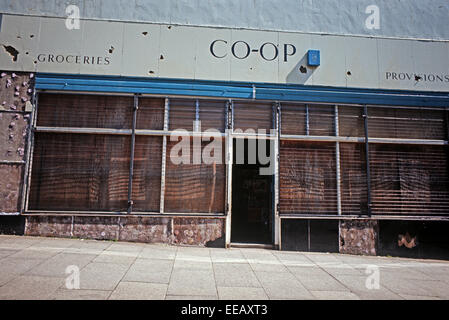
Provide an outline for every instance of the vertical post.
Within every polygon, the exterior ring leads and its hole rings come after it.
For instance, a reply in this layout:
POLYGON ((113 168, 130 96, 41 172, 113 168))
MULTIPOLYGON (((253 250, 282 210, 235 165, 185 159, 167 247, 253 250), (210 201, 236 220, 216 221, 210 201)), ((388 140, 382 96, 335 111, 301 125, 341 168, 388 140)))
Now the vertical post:
POLYGON ((195 104, 195 121, 194 132, 198 132, 199 130, 199 124, 200 116, 199 112, 200 110, 199 101, 200 100, 196 99, 195 104))
MULTIPOLYGON (((337 211, 338 215, 342 215, 341 196, 341 175, 340 154, 340 144, 337 140, 336 145, 336 178, 337 200, 337 211)), ((335 135, 337 138, 339 135, 339 122, 338 105, 335 105, 334 109, 335 135)))
POLYGON ((226 157, 227 189, 226 196, 227 194, 226 205, 226 210, 225 243, 225 247, 230 247, 231 241, 231 231, 232 209, 232 175, 233 153, 233 140, 232 136, 233 126, 233 103, 231 100, 227 103, 226 120, 226 150, 226 157))
POLYGON ((24 181, 25 185, 24 186, 22 195, 23 195, 21 207, 22 213, 28 210, 29 200, 29 192, 31 181, 32 167, 34 148, 34 139, 37 115, 38 101, 38 97, 39 95, 34 89, 32 99, 32 108, 30 116, 29 132, 27 141, 27 145, 26 160, 24 181))
POLYGON ((274 223, 273 227, 274 231, 274 244, 279 250, 281 249, 280 236, 280 228, 279 205, 279 171, 280 149, 280 136, 281 108, 281 104, 276 102, 275 107, 275 125, 274 127, 276 136, 274 140, 274 150, 275 154, 273 155, 274 165, 274 172, 273 176, 274 182, 274 199, 273 203, 274 209, 274 223))
MULTIPOLYGON (((168 135, 164 134, 163 139, 162 153, 161 176, 161 180, 160 203, 160 213, 163 214, 164 212, 165 191, 165 187, 166 165, 166 158, 167 140, 167 136, 168 135)), ((163 129, 166 133, 167 132, 169 128, 169 99, 165 97, 164 116, 164 122, 163 129)))
POLYGON ((132 123, 131 148, 130 163, 129 175, 128 190, 128 206, 127 213, 130 214, 132 213, 133 204, 132 195, 133 172, 134 170, 134 163, 135 141, 135 134, 137 117, 138 105, 138 96, 136 93, 134 96, 133 114, 132 123))
POLYGON ((366 172, 367 194, 367 200, 368 212, 368 216, 371 216, 371 211, 372 207, 371 200, 371 186, 370 165, 369 151, 368 130, 368 114, 367 107, 368 106, 364 105, 364 110, 363 114, 364 120, 365 141, 365 145, 366 167, 366 172))
POLYGON ((305 106, 305 114, 306 120, 305 118, 306 124, 305 122, 306 128, 305 128, 306 130, 306 134, 308 137, 310 130, 309 113, 309 107, 307 103, 305 106))

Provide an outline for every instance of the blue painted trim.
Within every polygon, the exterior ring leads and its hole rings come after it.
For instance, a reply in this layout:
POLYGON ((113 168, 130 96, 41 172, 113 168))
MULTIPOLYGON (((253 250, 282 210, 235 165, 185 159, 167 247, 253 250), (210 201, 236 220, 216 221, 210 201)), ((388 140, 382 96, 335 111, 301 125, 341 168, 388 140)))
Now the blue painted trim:
POLYGON ((121 93, 133 93, 167 95, 202 96, 216 98, 234 98, 253 99, 253 86, 256 86, 256 100, 267 100, 284 101, 362 104, 405 106, 426 106, 449 107, 449 93, 437 92, 423 92, 404 90, 384 90, 312 86, 285 84, 252 83, 194 80, 170 79, 152 79, 140 77, 102 76, 58 74, 47 74, 39 73, 36 77, 36 89, 43 90, 78 91, 121 93))

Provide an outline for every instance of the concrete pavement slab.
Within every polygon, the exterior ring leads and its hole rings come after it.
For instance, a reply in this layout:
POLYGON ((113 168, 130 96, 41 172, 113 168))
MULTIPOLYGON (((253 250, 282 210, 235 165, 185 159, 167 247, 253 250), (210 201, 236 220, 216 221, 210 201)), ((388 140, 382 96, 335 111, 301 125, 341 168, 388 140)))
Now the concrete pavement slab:
POLYGON ((176 255, 177 249, 177 247, 160 246, 154 245, 150 245, 152 246, 145 246, 140 253, 139 252, 138 258, 147 259, 163 259, 174 260, 176 255))
POLYGON ((311 291, 312 295, 316 297, 317 299, 322 300, 360 300, 360 298, 355 294, 351 292, 343 291, 311 291))
POLYGON ((204 270, 190 270, 180 268, 182 269, 174 269, 171 276, 167 293, 168 295, 197 296, 217 296, 217 293, 214 276, 212 271, 204 270))
POLYGON ((125 281, 145 282, 154 283, 159 283, 168 284, 173 267, 174 262, 170 260, 158 259, 137 259, 131 266, 123 279, 125 281))
POLYGON ((66 271, 69 266, 76 266, 80 270, 94 259, 95 255, 78 254, 66 253, 62 252, 51 258, 41 263, 33 268, 26 273, 29 275, 43 276, 56 277, 67 277, 66 271))
POLYGON ((308 290, 290 273, 284 272, 285 273, 269 272, 256 272, 256 275, 265 291, 270 299, 312 299, 314 298, 308 290))
POLYGON ((219 299, 222 300, 268 300, 268 297, 263 288, 251 287, 217 287, 219 299))
POLYGON ((107 290, 114 290, 117 285, 122 279, 129 268, 129 266, 124 264, 104 263, 100 263, 90 262, 86 267, 81 270, 80 275, 80 289, 107 290))
POLYGON ((56 290, 51 297, 52 300, 107 300, 110 295, 112 291, 96 290, 90 290, 74 289, 70 290, 63 288, 59 288, 61 289, 56 290))
POLYGON ((336 275, 335 278, 351 291, 361 298, 369 300, 401 300, 402 298, 397 294, 386 288, 381 285, 380 284, 379 289, 374 288, 370 289, 370 288, 366 286, 367 276, 359 275, 361 276, 343 275, 336 275))
POLYGON ((261 285, 252 269, 249 264, 219 263, 214 263, 214 269, 215 279, 217 286, 224 287, 261 287, 261 285))
POLYGON ((56 290, 63 285, 65 280, 61 278, 54 278, 34 276, 25 276, 23 275, 16 278, 4 285, 0 287, 0 300, 36 300, 51 299, 51 298, 56 290))
POLYGON ((349 291, 349 289, 330 275, 305 275, 295 274, 296 277, 305 288, 310 291, 349 291))
POLYGON ((139 282, 130 282, 122 281, 112 293, 109 298, 111 300, 164 300, 166 294, 167 288, 166 284, 147 283, 139 282))

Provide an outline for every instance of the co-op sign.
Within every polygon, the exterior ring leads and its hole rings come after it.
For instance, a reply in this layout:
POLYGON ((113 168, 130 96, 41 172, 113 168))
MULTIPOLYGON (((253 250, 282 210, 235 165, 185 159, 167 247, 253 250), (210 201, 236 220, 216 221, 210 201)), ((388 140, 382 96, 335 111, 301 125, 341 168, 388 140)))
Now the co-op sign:
POLYGON ((285 62, 287 62, 289 57, 295 55, 296 51, 296 47, 292 44, 285 43, 280 48, 275 44, 271 42, 263 42, 260 46, 252 47, 247 41, 240 40, 230 43, 227 40, 217 39, 210 44, 210 53, 217 58, 224 58, 230 55, 237 59, 243 60, 247 58, 251 55, 259 55, 264 61, 273 61, 280 57, 285 62))

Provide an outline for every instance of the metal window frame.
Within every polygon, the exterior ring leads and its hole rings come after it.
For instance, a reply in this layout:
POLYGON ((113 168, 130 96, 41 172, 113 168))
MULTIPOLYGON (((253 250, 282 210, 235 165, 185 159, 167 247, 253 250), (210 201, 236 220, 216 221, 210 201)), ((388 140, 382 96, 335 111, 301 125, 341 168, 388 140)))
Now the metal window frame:
MULTIPOLYGON (((230 226, 232 207, 232 162, 232 142, 234 138, 265 139, 273 140, 278 142, 277 152, 279 157, 280 144, 282 140, 324 142, 336 142, 336 147, 341 143, 363 143, 367 146, 372 143, 423 145, 448 145, 448 140, 411 139, 391 138, 378 138, 368 137, 366 132, 364 137, 344 137, 338 135, 338 105, 368 108, 377 107, 416 109, 442 110, 437 107, 425 107, 386 105, 379 106, 370 104, 351 104, 347 103, 339 104, 324 103, 336 107, 336 136, 285 135, 281 133, 281 122, 282 102, 279 102, 279 109, 276 121, 278 127, 275 135, 242 134, 233 132, 234 128, 234 116, 233 101, 254 101, 250 99, 237 97, 226 100, 232 108, 226 110, 226 115, 230 128, 223 133, 214 134, 210 136, 227 140, 227 156, 226 203, 225 212, 212 214, 204 213, 164 213, 164 203, 165 185, 164 181, 165 175, 161 169, 161 195, 160 212, 149 212, 148 215, 172 215, 203 216, 213 217, 222 216, 228 216, 226 224, 230 226)), ((135 127, 130 129, 88 128, 60 127, 51 127, 37 126, 38 101, 39 93, 43 92, 51 94, 83 94, 129 96, 133 94, 136 98, 136 93, 90 92, 48 90, 35 90, 33 97, 33 106, 31 113, 30 133, 28 137, 25 167, 24 182, 21 211, 22 214, 37 214, 45 210, 29 210, 29 202, 33 154, 34 154, 34 140, 35 132, 41 132, 126 135, 136 136, 140 135, 161 136, 163 140, 163 147, 166 158, 166 138, 174 132, 168 128, 169 115, 168 108, 164 108, 164 130, 158 130, 136 129, 135 127)), ((213 96, 197 97, 188 95, 184 97, 199 101, 203 99, 221 100, 225 102, 223 98, 213 96)), ((276 207, 279 217, 279 248, 281 245, 281 219, 286 218, 276 207)), ((401 216, 401 217, 382 215, 382 218, 403 219, 417 219, 417 216, 401 216)), ((137 96, 137 102, 140 97, 161 97, 161 95, 144 93, 137 96)), ((326 214, 326 218, 340 219, 339 217, 349 217, 338 213, 334 216, 326 214)), ((323 106, 323 102, 313 102, 305 104, 307 109, 315 104, 323 106)), ((202 135, 200 132, 191 131, 184 134, 191 136, 202 135)), ((132 215, 146 215, 147 213, 131 211, 132 215)), ((426 216, 422 219, 442 219, 436 216, 426 216)), ((75 215, 83 212, 74 210, 69 213, 75 215)), ((173 96, 165 96, 166 104, 173 96)), ((196 108, 196 118, 198 118, 199 108, 196 108)), ((91 214, 95 214, 95 211, 87 211, 91 214)), ((107 211, 101 214, 115 213, 107 211)), ((363 215, 363 218, 369 218, 369 215, 363 215)), ((258 99, 257 101, 269 101, 262 99, 258 99)), ((279 191, 277 191, 278 200, 279 202, 279 191)), ((162 162, 164 167, 166 159, 162 162)), ((447 125, 449 120, 445 119, 447 125)), ((368 124, 368 118, 365 123, 368 124)), ((118 212, 122 214, 127 212, 118 212)))
MULTIPOLYGON (((449 220, 449 216, 427 215, 423 216, 415 215, 405 215, 401 216, 393 215, 372 215, 371 208, 371 181, 369 157, 369 145, 374 143, 379 144, 424 145, 449 146, 449 116, 442 120, 446 122, 448 130, 448 140, 416 139, 390 138, 381 138, 369 137, 368 128, 369 119, 368 114, 368 107, 373 108, 381 107, 388 108, 398 108, 395 106, 380 106, 364 104, 355 104, 351 107, 359 107, 363 108, 364 127, 364 137, 345 137, 339 135, 339 120, 338 109, 339 105, 348 106, 348 104, 334 104, 334 114, 335 136, 309 136, 309 108, 314 105, 322 105, 322 103, 307 103, 305 112, 306 130, 306 135, 297 135, 279 134, 280 141, 332 142, 334 142, 336 150, 336 171, 337 193, 337 210, 336 214, 319 215, 301 214, 303 213, 293 214, 280 214, 280 219, 311 219, 334 219, 338 220, 349 219, 372 219, 411 220, 421 220, 444 221, 449 220), (341 180, 340 143, 362 143, 365 145, 366 161, 365 165, 367 170, 366 177, 368 201, 368 214, 353 215, 343 214, 341 203, 341 180)), ((421 109, 430 110, 443 110, 440 108, 418 108, 411 106, 403 106, 399 108, 411 110, 421 109)), ((299 102, 297 106, 304 105, 299 102)), ((280 104, 282 113, 282 101, 280 104)), ((445 109, 447 114, 449 107, 445 109)))

